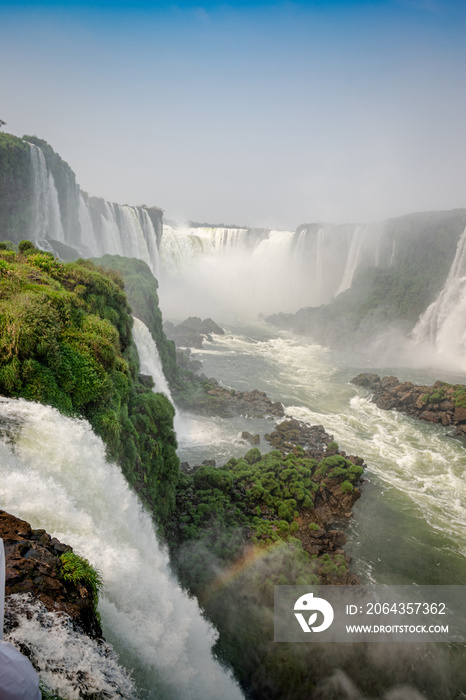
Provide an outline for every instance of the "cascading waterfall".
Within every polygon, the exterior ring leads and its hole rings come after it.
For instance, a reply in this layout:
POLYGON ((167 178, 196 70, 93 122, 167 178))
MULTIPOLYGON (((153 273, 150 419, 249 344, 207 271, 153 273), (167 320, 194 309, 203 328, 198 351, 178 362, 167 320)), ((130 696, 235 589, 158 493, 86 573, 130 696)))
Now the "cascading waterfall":
POLYGON ((138 352, 141 372, 151 376, 154 382, 154 387, 153 391, 163 393, 168 399, 175 409, 174 428, 177 435, 184 429, 184 424, 181 419, 181 415, 179 410, 175 405, 169 386, 164 374, 161 359, 155 342, 148 328, 140 319, 133 317, 133 336, 138 352))
POLYGON ((158 262, 157 236, 151 220, 145 209, 112 203, 102 200, 91 199, 86 201, 81 196, 80 205, 80 219, 81 229, 84 233, 83 240, 95 256, 100 256, 106 253, 139 258, 148 264, 154 274, 157 274, 158 262))
POLYGON ((31 234, 34 239, 53 239, 61 242, 65 241, 64 231, 62 225, 57 191, 53 177, 48 171, 44 155, 41 149, 37 146, 33 144, 29 144, 30 148, 31 162, 33 181, 33 222, 31 234))
POLYGON ((361 253, 364 237, 365 230, 364 227, 357 226, 352 237, 348 255, 342 279, 337 291, 337 295, 348 289, 351 285, 353 280, 354 274, 361 261, 361 253))
POLYGON ((31 523, 34 528, 41 527, 71 546, 100 570, 104 582, 99 604, 105 637, 111 642, 126 666, 133 668, 140 698, 199 700, 236 700, 242 696, 232 678, 211 656, 216 633, 204 619, 196 602, 183 592, 170 572, 168 556, 158 543, 150 517, 127 484, 117 466, 107 461, 104 446, 86 421, 64 417, 56 409, 22 400, 0 398, 0 496, 2 508, 31 523))
POLYGON ((177 272, 190 265, 194 259, 199 258, 204 255, 213 255, 224 252, 228 249, 241 249, 247 243, 248 229, 242 228, 210 227, 176 227, 166 224, 163 228, 163 234, 160 246, 160 257, 166 272, 177 272))
POLYGON ((296 232, 245 228, 232 229, 213 227, 178 227, 165 224, 160 245, 160 268, 161 290, 166 311, 175 318, 181 313, 230 313, 244 315, 282 311, 294 311, 303 306, 319 306, 351 286, 358 268, 377 265, 387 266, 389 262, 384 239, 385 228, 383 222, 367 225, 347 225, 315 224, 299 227, 296 232), (181 293, 185 311, 180 311, 178 303, 181 293), (233 295, 235 307, 230 308, 233 295))
POLYGON ((67 169, 63 167, 62 200, 60 200, 52 173, 48 169, 44 154, 39 146, 30 143, 31 163, 33 191, 33 209, 31 237, 37 240, 56 240, 74 247, 80 252, 100 256, 107 253, 140 258, 148 264, 154 274, 158 275, 158 250, 157 235, 149 213, 144 207, 136 207, 111 203, 101 199, 84 196, 67 169), (74 221, 72 228, 66 225, 66 221, 74 221))
POLYGON ((161 359, 155 342, 148 328, 140 319, 133 317, 134 324, 133 327, 133 336, 138 352, 140 363, 140 368, 143 374, 151 375, 155 386, 154 390, 158 392, 164 393, 172 404, 174 404, 168 384, 164 374, 161 359))
POLYGON ((458 242, 456 253, 445 286, 435 301, 431 304, 420 318, 412 333, 414 344, 431 346, 439 358, 452 361, 455 366, 459 365, 464 371, 466 367, 466 228, 458 242))
POLYGON ((97 248, 97 242, 95 238, 92 220, 87 201, 86 202, 81 192, 79 196, 78 215, 81 233, 81 239, 83 244, 90 250, 92 254, 97 256, 101 253, 97 248))

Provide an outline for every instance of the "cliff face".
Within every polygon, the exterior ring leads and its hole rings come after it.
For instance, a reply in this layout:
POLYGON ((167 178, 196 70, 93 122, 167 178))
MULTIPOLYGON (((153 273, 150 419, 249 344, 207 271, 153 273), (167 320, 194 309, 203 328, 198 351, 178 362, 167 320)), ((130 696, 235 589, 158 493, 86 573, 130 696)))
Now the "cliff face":
MULTIPOLYGON (((318 341, 339 349, 348 345, 357 347, 360 342, 367 346, 367 338, 391 326, 408 333, 429 305, 434 302, 444 286, 455 259, 459 243, 466 226, 466 209, 457 209, 452 211, 412 214, 384 222, 377 251, 372 260, 368 260, 363 253, 370 244, 361 239, 359 253, 356 246, 348 253, 347 264, 352 260, 353 265, 347 278, 350 283, 347 287, 337 290, 337 295, 326 304, 301 308, 295 313, 280 313, 269 316, 267 320, 274 325, 306 335, 310 335, 318 341)), ((330 277, 337 276, 337 253, 334 267, 329 265, 326 269, 330 277)))
POLYGON ((70 253, 63 246, 74 248, 85 257, 110 253, 139 257, 152 265, 156 259, 156 249, 162 234, 162 210, 157 207, 119 205, 94 197, 90 197, 80 189, 74 172, 47 142, 34 136, 17 137, 1 133, 0 138, 0 239, 17 242, 25 238, 41 242, 41 246, 71 260, 70 253))
POLYGON ((30 229, 33 213, 33 188, 30 153, 30 148, 26 142, 9 134, 0 133, 0 238, 14 241, 18 241, 26 237, 30 229))

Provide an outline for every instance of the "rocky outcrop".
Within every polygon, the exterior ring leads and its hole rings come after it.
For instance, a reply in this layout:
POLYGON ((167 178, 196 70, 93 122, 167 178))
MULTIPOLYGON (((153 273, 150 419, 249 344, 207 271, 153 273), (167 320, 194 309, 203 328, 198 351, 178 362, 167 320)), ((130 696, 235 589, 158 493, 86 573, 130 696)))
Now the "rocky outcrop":
POLYGON ((266 416, 273 416, 280 417, 284 416, 284 410, 283 405, 279 402, 273 402, 267 397, 266 393, 258 390, 239 392, 232 389, 227 389, 219 386, 215 386, 207 392, 207 396, 212 397, 210 400, 210 407, 213 412, 223 417, 231 417, 237 415, 243 415, 249 417, 262 418, 266 416))
MULTIPOLYGON (((102 638, 102 631, 94 609, 92 591, 85 585, 63 580, 60 575, 61 569, 60 557, 64 552, 72 551, 71 547, 60 542, 41 529, 34 530, 27 522, 0 510, 0 537, 4 543, 6 567, 5 593, 6 599, 13 594, 29 594, 35 599, 39 600, 48 611, 66 613, 75 629, 93 638, 102 638)), ((7 613, 5 620, 5 631, 9 630, 9 618, 7 613)))
POLYGON ((317 459, 321 458, 324 454, 327 446, 333 439, 325 430, 323 426, 319 425, 311 426, 295 419, 291 419, 276 425, 273 432, 265 435, 265 438, 274 449, 278 449, 285 453, 289 451, 296 445, 301 446, 312 458, 317 459))
POLYGON ((164 324, 164 330, 168 338, 174 341, 177 347, 197 348, 201 348, 204 340, 212 341, 212 334, 224 335, 224 330, 220 327, 210 318, 202 320, 198 317, 190 317, 176 326, 167 320, 164 324))
MULTIPOLYGON (((322 583, 333 583, 331 566, 328 573, 321 557, 327 554, 331 556, 337 555, 348 565, 351 561, 342 548, 347 540, 346 534, 338 525, 352 516, 352 509, 355 503, 361 496, 361 491, 358 485, 363 481, 361 477, 364 465, 363 459, 354 455, 348 455, 339 449, 337 445, 321 425, 312 426, 295 419, 290 419, 276 425, 275 430, 265 437, 274 449, 278 449, 283 454, 296 453, 317 462, 317 468, 312 469, 312 478, 319 486, 315 496, 313 510, 300 509, 298 521, 299 528, 295 535, 301 542, 307 553, 318 556, 319 576, 322 583), (352 484, 347 479, 351 478, 352 484)), ((360 583, 359 577, 348 570, 344 583, 348 585, 360 583)))
POLYGON ((383 409, 394 409, 405 413, 409 415, 429 422, 453 427, 453 435, 460 437, 466 437, 466 386, 458 384, 454 385, 445 382, 439 381, 430 386, 424 385, 415 385, 410 382, 400 382, 395 376, 388 376, 381 378, 376 374, 362 373, 353 379, 352 383, 366 388, 372 392, 372 401, 379 407, 383 409))

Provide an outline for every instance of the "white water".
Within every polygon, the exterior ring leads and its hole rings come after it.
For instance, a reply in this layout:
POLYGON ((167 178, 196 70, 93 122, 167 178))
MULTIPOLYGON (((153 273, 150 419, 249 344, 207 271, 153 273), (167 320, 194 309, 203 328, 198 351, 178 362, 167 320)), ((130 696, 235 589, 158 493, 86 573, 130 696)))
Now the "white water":
POLYGON ((345 267, 342 280, 341 281, 337 291, 337 295, 348 289, 352 283, 356 269, 358 268, 361 262, 362 250, 366 231, 366 227, 357 226, 353 234, 345 267))
POLYGON ((65 239, 61 218, 58 196, 53 176, 48 171, 44 155, 41 149, 37 146, 33 144, 29 144, 30 148, 31 162, 33 177, 33 207, 34 213, 33 220, 34 224, 32 234, 33 239, 53 239, 64 243, 65 239))
POLYGON ((415 344, 433 348, 436 359, 466 370, 466 228, 458 243, 455 257, 444 288, 436 299, 426 310, 413 330, 412 336, 415 344))
MULTIPOLYGON (((334 363, 329 350, 310 341, 287 333, 281 333, 279 337, 267 337, 267 328, 257 327, 255 332, 216 336, 214 343, 205 343, 204 349, 195 353, 203 362, 203 372, 220 377, 226 384, 243 389, 259 388, 266 391, 272 399, 284 401, 287 414, 314 424, 322 424, 348 454, 359 454, 367 461, 369 477, 378 484, 377 492, 372 491, 368 499, 389 499, 392 510, 389 517, 394 518, 406 528, 396 545, 388 544, 387 533, 399 527, 375 509, 368 524, 369 532, 357 534, 360 538, 375 537, 373 549, 378 554, 370 563, 371 575, 381 583, 387 582, 387 568, 395 582, 404 583, 439 575, 439 569, 430 570, 430 559, 455 568, 457 560, 462 562, 462 575, 466 575, 466 450, 461 443, 448 437, 446 429, 413 419, 394 411, 385 411, 370 402, 367 392, 347 382, 361 370, 357 369, 341 371, 334 363), (418 570, 419 560, 412 564, 404 559, 404 551, 408 546, 407 539, 418 537, 417 557, 422 561, 425 557, 425 567, 418 570), (430 552, 423 548, 423 543, 429 542, 430 552)), ((270 428, 258 422, 246 428, 250 432, 270 432, 270 428)), ((223 445, 219 436, 210 457, 223 456, 223 445)), ((417 383, 432 382, 434 378, 406 376, 417 383)), ((372 504, 362 496, 361 509, 372 504)), ((262 439, 260 449, 265 452, 270 447, 262 439)), ((181 458, 190 460, 190 446, 181 458)), ((229 438, 227 430, 222 437, 226 443, 229 438)), ((444 583, 453 583, 446 573, 444 583)), ((232 446, 231 453, 237 453, 241 450, 232 446)), ((370 556, 362 547, 362 556, 370 556)), ((383 374, 393 374, 389 368, 383 374)))
POLYGON ((155 385, 154 391, 165 394, 172 404, 174 403, 171 394, 169 386, 164 374, 161 359, 155 342, 148 328, 140 319, 133 317, 134 324, 133 327, 133 337, 138 351, 141 373, 152 376, 155 385))
POLYGON ((35 667, 40 669, 40 679, 51 690, 67 700, 78 700, 83 697, 80 691, 85 687, 87 694, 102 693, 104 697, 122 697, 128 700, 136 698, 136 689, 128 674, 120 665, 111 645, 99 642, 75 631, 72 627, 68 617, 62 614, 48 611, 42 603, 28 594, 13 594, 6 599, 8 617, 18 625, 6 635, 6 640, 23 651, 28 649, 28 657, 35 667))
POLYGON ((217 634, 204 619, 196 603, 181 590, 170 571, 167 555, 158 544, 151 519, 125 481, 118 467, 106 461, 103 443, 94 434, 86 421, 62 417, 55 409, 19 400, 0 399, 0 417, 3 435, 0 445, 0 499, 1 507, 66 542, 101 571, 104 587, 99 604, 105 635, 128 665, 135 668, 141 697, 198 700, 237 699, 242 695, 231 678, 212 657, 211 650, 217 634))

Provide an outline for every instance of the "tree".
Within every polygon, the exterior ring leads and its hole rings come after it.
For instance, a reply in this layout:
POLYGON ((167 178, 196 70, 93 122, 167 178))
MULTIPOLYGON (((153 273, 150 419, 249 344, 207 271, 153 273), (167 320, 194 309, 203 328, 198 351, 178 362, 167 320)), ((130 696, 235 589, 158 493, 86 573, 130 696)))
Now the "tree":
POLYGON ((0 120, 0 129, 2 129, 6 124, 6 122, 1 119, 0 120))

